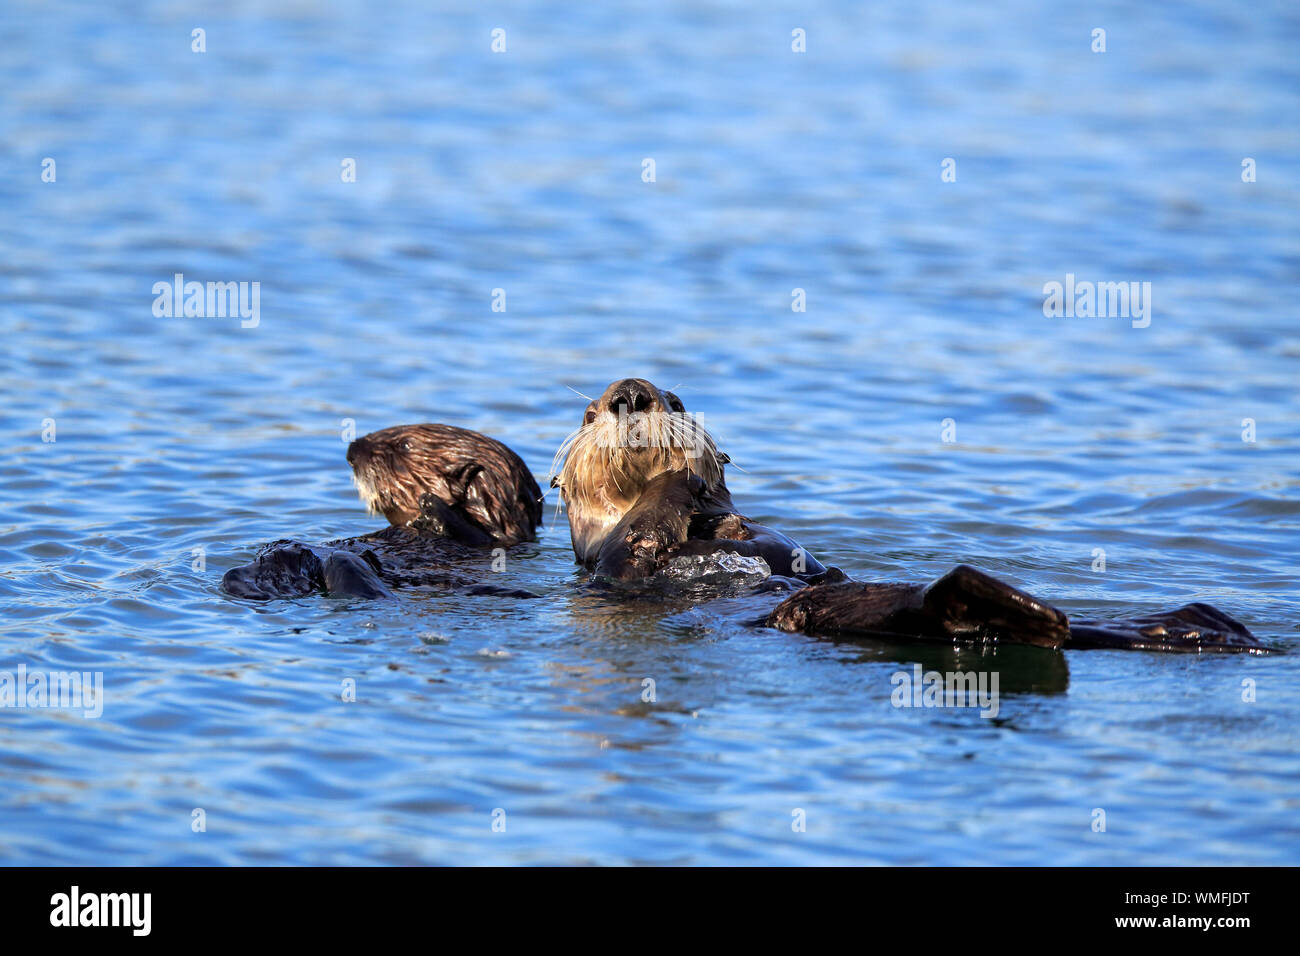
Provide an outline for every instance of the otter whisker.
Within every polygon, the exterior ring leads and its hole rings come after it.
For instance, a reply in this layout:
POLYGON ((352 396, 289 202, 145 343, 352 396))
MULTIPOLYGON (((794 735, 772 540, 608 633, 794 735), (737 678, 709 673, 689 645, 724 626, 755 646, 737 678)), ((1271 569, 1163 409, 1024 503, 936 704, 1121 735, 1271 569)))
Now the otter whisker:
POLYGON ((568 435, 561 443, 554 456, 548 476, 548 480, 553 480, 561 474, 561 464, 569 455, 574 445, 584 437, 584 432, 587 426, 583 425, 568 435))
POLYGON ((566 384, 565 385, 566 388, 583 398, 589 401, 595 401, 591 397, 566 384))
POLYGON ((714 440, 698 423, 694 418, 672 416, 667 419, 673 442, 695 453, 685 455, 687 468, 712 484, 722 477, 721 464, 714 440))
POLYGON ((577 556, 584 561, 591 557, 602 536, 614 527, 656 477, 681 470, 700 478, 705 486, 725 496, 723 464, 712 436, 685 412, 679 399, 642 380, 628 379, 612 385, 586 409, 581 426, 563 438, 554 455, 550 471, 551 484, 560 488, 577 556))

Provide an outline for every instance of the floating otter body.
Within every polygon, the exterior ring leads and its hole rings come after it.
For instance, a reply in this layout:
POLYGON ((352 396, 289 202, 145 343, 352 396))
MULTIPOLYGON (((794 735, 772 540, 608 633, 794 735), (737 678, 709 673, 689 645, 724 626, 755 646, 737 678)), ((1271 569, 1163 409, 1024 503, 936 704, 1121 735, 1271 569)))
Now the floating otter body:
POLYGON ((762 623, 781 630, 819 636, 850 638, 898 638, 960 644, 1016 643, 1067 649, 1116 649, 1184 652, 1265 653, 1269 651, 1241 624, 1209 604, 1195 603, 1167 612, 1114 621, 1068 618, 1063 612, 971 566, 961 565, 929 585, 845 582, 808 587, 788 597, 762 623))
POLYGON ((394 527, 424 523, 423 527, 469 545, 507 545, 535 539, 535 531, 542 521, 542 493, 522 459, 502 442, 470 430, 442 424, 422 424, 391 427, 360 437, 350 444, 346 454, 362 499, 371 513, 384 515, 394 527))
MULTIPOLYGON (((733 554, 758 558, 794 592, 757 624, 819 636, 972 644, 1023 644, 1044 647, 1267 653, 1267 649, 1237 621, 1205 603, 1121 621, 1079 620, 975 568, 962 564, 929 585, 852 582, 838 569, 824 566, 790 538, 737 512, 726 485, 724 469, 729 460, 676 396, 642 379, 623 379, 588 404, 581 424, 557 450, 551 474, 568 508, 574 558, 599 580, 627 583, 650 579, 681 556, 733 554)), ((347 452, 363 502, 394 525, 380 532, 314 547, 283 540, 264 547, 253 564, 227 572, 222 583, 228 594, 259 599, 299 596, 316 591, 355 597, 386 597, 394 586, 433 585, 482 594, 535 595, 479 583, 473 565, 483 559, 483 549, 532 540, 541 520, 540 490, 520 458, 502 443, 474 432, 445 425, 415 425, 386 429, 353 441, 347 452)))
POLYGON ((559 488, 568 511, 572 543, 577 561, 603 577, 626 581, 646 577, 677 556, 726 552, 763 558, 773 573, 812 582, 844 579, 839 569, 827 569, 786 535, 750 520, 736 511, 725 483, 724 468, 729 459, 719 452, 712 437, 686 411, 679 397, 642 379, 627 379, 612 384, 584 411, 583 424, 562 443, 552 469, 551 486, 559 488))
POLYGON ((374 533, 314 547, 286 539, 264 546, 252 564, 227 571, 221 587, 234 596, 255 599, 295 597, 319 591, 335 596, 370 598, 391 596, 390 587, 439 586, 474 593, 534 597, 530 592, 481 584, 471 566, 483 561, 483 550, 534 540, 542 518, 541 491, 522 460, 503 443, 478 433, 448 425, 421 424, 384 429, 351 442, 347 454, 360 495, 372 512, 385 515, 393 526, 374 533))
POLYGON ((812 585, 795 591, 760 623, 782 630, 848 638, 875 637, 955 643, 1016 643, 1047 647, 1135 649, 1173 651, 1262 652, 1266 650, 1243 625, 1208 604, 1191 604, 1173 611, 1120 621, 1071 620, 1061 611, 971 566, 962 565, 928 585, 851 582, 836 568, 826 568, 787 537, 737 514, 723 480, 727 457, 718 452, 715 441, 688 416, 680 399, 642 379, 626 379, 612 384, 585 409, 582 425, 560 446, 552 472, 569 510, 573 548, 578 561, 602 577, 623 581, 651 576, 679 555, 725 552, 762 557, 776 575, 797 578, 812 585))

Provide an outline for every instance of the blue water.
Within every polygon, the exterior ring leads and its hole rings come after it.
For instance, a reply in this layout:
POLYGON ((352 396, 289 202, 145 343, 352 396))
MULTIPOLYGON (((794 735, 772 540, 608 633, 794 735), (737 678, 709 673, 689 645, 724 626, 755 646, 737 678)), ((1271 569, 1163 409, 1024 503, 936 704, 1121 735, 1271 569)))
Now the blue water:
POLYGON ((0 708, 0 863, 849 863, 1300 864, 1300 451, 1300 64, 1294 4, 814 4, 504 4, 26 3, 0 6, 0 669, 102 671, 104 713, 0 708), (631 374, 676 390, 731 454, 730 486, 740 506, 861 579, 924 580, 967 560, 1073 612, 1142 612, 1207 599, 1289 654, 1262 658, 1001 649, 995 654, 834 643, 746 627, 741 603, 621 602, 582 591, 552 494, 540 542, 511 555, 503 579, 542 594, 533 602, 413 591, 379 604, 312 598, 256 606, 223 597, 219 577, 275 537, 319 541, 378 529, 352 490, 342 435, 418 420, 456 423, 502 438, 542 477, 589 395, 631 374), (1001 671, 1001 713, 891 707, 891 676, 913 667, 1001 671), (154 317, 152 285, 179 273, 194 281, 260 281, 260 320, 154 317), (1077 279, 1152 283, 1152 320, 1043 316, 1044 283, 1077 279), (1107 52, 1091 52, 1093 28, 1107 30, 1107 52), (791 52, 792 29, 806 30, 807 53, 791 52), (506 29, 506 53, 490 51, 493 28, 506 29))

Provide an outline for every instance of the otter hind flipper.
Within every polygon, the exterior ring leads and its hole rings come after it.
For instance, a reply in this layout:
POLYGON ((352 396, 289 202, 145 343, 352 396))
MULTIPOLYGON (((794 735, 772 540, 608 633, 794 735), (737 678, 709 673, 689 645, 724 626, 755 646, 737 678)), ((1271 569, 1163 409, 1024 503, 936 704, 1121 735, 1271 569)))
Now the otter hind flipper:
POLYGON ((325 580, 323 563, 314 550, 296 541, 280 540, 264 546, 252 564, 229 569, 223 576, 221 587, 224 592, 235 597, 255 600, 300 597, 322 590, 325 580))
POLYGON ((846 582, 812 585, 796 591, 773 610, 766 619, 765 625, 785 631, 824 636, 862 637, 922 636, 908 618, 920 609, 923 589, 920 585, 846 582))
POLYGON ((1062 611, 972 566, 963 564, 958 566, 925 588, 923 602, 927 611, 940 621, 942 629, 956 640, 968 638, 978 641, 996 641, 1059 648, 1069 637, 1069 621, 1062 611))
POLYGON ((866 584, 849 581, 816 585, 797 591, 775 608, 766 620, 768 626, 815 635, 906 638, 957 643, 1017 643, 1054 648, 1062 646, 1068 635, 1068 623, 1064 613, 973 567, 962 565, 927 586, 904 584, 866 584))
POLYGON ((1214 606, 1197 602, 1174 610, 1117 621, 1078 619, 1071 622, 1067 649, 1115 649, 1194 653, 1240 653, 1263 654, 1274 652, 1259 641, 1245 626, 1214 606))
POLYGON ((1273 653, 1242 624, 1214 606, 1196 602, 1171 611, 1112 621, 1068 618, 1063 612, 969 565, 960 565, 928 586, 844 583, 815 585, 795 592, 770 613, 764 623, 781 630, 828 636, 899 637, 967 643, 1013 643, 1065 649, 1111 649, 1203 653, 1273 653))
POLYGON ((323 556, 314 549, 295 541, 276 541, 264 547, 253 563, 228 570, 222 578, 222 591, 236 597, 257 600, 267 600, 300 597, 323 591, 332 596, 369 598, 390 597, 391 593, 377 575, 378 563, 371 552, 361 555, 343 550, 331 549, 323 556))
POLYGON ((376 572, 378 561, 369 552, 365 556, 345 550, 336 550, 329 555, 323 565, 325 590, 330 597, 350 597, 370 599, 392 597, 392 593, 383 583, 376 572))

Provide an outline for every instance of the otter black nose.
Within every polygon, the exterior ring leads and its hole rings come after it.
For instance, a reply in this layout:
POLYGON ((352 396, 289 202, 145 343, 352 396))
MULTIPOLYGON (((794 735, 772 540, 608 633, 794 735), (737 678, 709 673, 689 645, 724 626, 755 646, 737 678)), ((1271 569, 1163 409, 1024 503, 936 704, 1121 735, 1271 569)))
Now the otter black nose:
POLYGON ((649 410, 654 402, 654 397, 646 386, 640 381, 633 379, 628 379, 618 383, 614 390, 609 401, 609 409, 617 414, 621 405, 629 413, 643 412, 649 410))
POLYGON ((363 437, 355 440, 350 443, 347 450, 346 455, 347 460, 350 465, 355 465, 358 460, 363 460, 369 457, 370 451, 369 442, 363 437))

